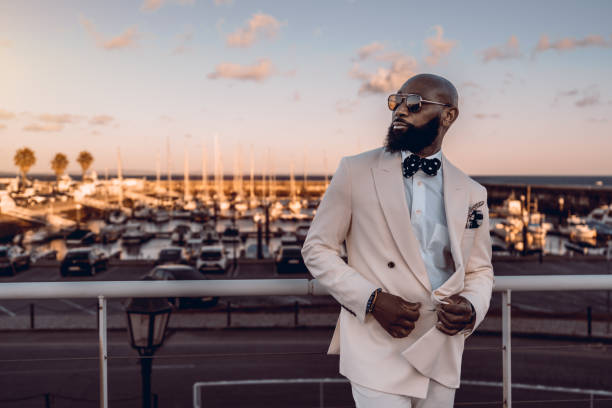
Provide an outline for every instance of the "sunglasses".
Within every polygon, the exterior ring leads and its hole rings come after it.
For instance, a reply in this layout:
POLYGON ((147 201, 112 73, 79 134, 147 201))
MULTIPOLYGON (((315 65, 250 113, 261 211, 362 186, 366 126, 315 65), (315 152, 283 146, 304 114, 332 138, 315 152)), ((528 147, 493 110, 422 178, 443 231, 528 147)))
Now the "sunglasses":
POLYGON ((416 113, 420 111, 423 103, 428 103, 450 107, 453 105, 433 101, 425 100, 418 94, 393 94, 388 97, 388 105, 389 109, 393 111, 400 105, 405 101, 408 111, 412 113, 416 113))

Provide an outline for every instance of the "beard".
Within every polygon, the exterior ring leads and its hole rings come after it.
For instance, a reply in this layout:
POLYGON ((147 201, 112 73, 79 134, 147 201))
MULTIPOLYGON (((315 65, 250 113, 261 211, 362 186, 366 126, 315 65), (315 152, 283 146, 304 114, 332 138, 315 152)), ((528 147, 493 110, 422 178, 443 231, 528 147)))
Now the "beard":
POLYGON ((440 119, 438 115, 423 125, 418 127, 410 124, 404 129, 395 130, 391 124, 389 127, 384 146, 386 151, 390 153, 394 153, 407 150, 413 153, 417 153, 432 144, 438 136, 440 124, 440 119))

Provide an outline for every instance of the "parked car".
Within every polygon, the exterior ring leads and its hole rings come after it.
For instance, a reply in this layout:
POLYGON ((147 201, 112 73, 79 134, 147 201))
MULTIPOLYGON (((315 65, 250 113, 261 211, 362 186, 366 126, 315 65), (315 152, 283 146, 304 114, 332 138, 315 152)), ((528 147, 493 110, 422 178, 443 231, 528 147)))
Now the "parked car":
POLYGON ((82 272, 90 274, 92 277, 95 273, 108 268, 108 258, 104 251, 97 248, 89 247, 69 249, 60 265, 60 272, 61 276, 66 276, 69 274, 82 272))
MULTIPOLYGON (((249 245, 248 245, 246 249, 244 254, 245 258, 250 259, 258 259, 257 256, 257 243, 253 243, 249 245)), ((267 245, 262 243, 262 259, 267 259, 272 258, 269 248, 267 245)))
POLYGON ((89 245, 93 244, 96 240, 96 234, 89 230, 85 229, 76 229, 69 234, 66 238, 66 245, 68 246, 75 247, 77 246, 81 247, 85 245, 89 245))
POLYGON ((171 242, 174 244, 178 244, 180 245, 185 244, 191 232, 189 225, 184 224, 180 224, 175 227, 171 236, 171 242))
POLYGON ((301 244, 303 244, 305 240, 310 227, 310 224, 301 224, 297 226, 295 234, 296 234, 297 241, 301 244))
POLYGON ((203 246, 200 250, 196 263, 196 268, 201 272, 215 271, 224 273, 226 270, 228 260, 222 245, 213 245, 211 246, 203 246))
POLYGON ((186 263, 186 258, 184 249, 180 247, 168 247, 160 250, 155 265, 170 264, 182 264, 186 263))
POLYGON ((303 273, 307 272, 301 252, 300 246, 296 245, 289 245, 285 246, 281 246, 276 257, 276 267, 277 273, 303 273))
MULTIPOLYGON (((194 268, 187 265, 170 264, 166 265, 159 265, 152 269, 143 279, 164 280, 207 280, 208 278, 204 276, 194 268)), ((219 299, 218 297, 212 297, 198 297, 192 298, 190 297, 168 298, 168 301, 177 309, 183 309, 193 307, 211 307, 217 304, 219 299)))
POLYGON ((209 246, 212 245, 220 244, 221 242, 219 236, 217 232, 213 230, 206 230, 203 234, 202 243, 209 246))
POLYGON ((15 275, 19 270, 26 269, 30 266, 30 257, 21 247, 17 246, 0 246, 0 271, 8 273, 10 275, 15 275))

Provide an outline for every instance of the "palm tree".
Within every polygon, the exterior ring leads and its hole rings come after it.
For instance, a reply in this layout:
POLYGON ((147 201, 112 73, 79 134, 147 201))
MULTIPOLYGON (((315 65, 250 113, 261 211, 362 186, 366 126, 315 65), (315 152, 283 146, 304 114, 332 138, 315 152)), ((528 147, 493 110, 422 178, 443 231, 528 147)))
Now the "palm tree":
POLYGON ((51 169, 55 172, 57 179, 58 186, 60 178, 66 169, 69 163, 66 155, 62 153, 56 153, 56 154, 51 162, 51 169))
POLYGON ((18 149, 14 157, 14 164, 20 169, 22 176, 22 181, 25 185, 25 181, 27 180, 26 175, 29 170, 36 162, 36 158, 34 153, 31 149, 27 147, 22 147, 24 148, 18 149))
POLYGON ((94 160, 93 156, 87 151, 81 151, 78 156, 76 160, 80 165, 81 166, 83 175, 82 176, 82 180, 84 180, 84 177, 86 172, 89 168, 94 160))

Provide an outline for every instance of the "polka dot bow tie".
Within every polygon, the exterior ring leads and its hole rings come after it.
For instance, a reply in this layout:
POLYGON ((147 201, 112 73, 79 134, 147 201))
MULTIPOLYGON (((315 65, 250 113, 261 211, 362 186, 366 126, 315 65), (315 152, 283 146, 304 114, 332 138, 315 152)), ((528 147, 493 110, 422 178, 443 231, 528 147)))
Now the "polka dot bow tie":
POLYGON ((416 154, 412 154, 405 158, 402 164, 404 177, 408 178, 411 177, 420 169, 425 173, 430 176, 435 176, 440 168, 441 166, 441 161, 436 158, 432 159, 422 158, 416 154))

